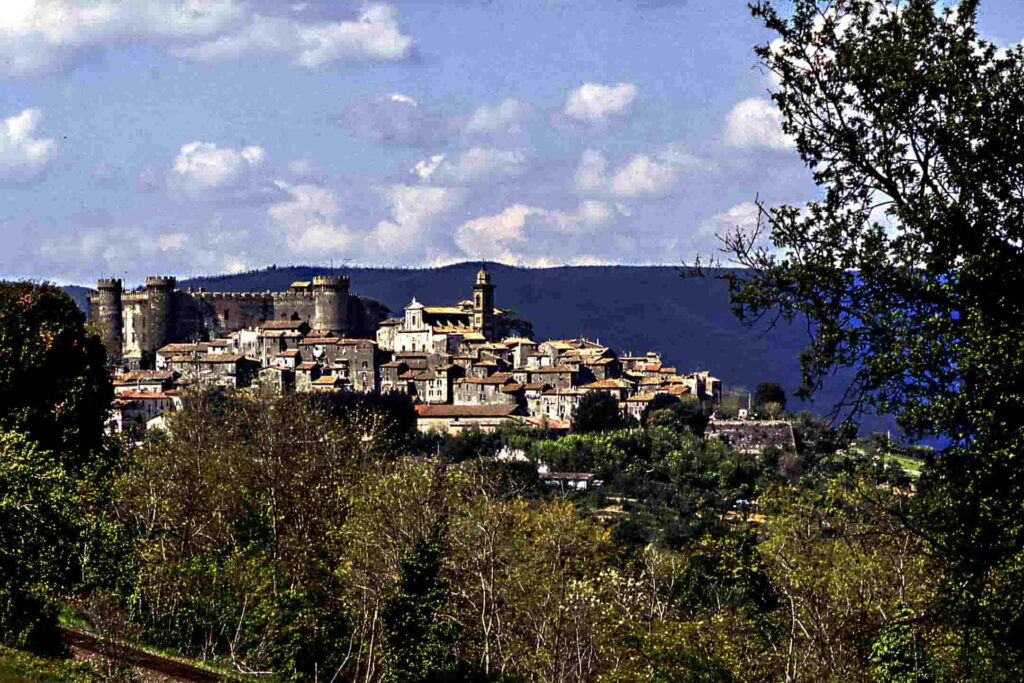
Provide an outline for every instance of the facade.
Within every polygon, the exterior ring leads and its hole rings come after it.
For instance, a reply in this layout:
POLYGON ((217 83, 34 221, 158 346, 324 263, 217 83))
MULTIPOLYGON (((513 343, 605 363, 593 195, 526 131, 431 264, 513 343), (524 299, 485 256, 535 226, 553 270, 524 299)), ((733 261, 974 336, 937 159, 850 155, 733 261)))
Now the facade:
POLYGON ((156 350, 175 342, 195 342, 258 326, 267 321, 302 321, 314 329, 349 337, 373 337, 387 312, 383 306, 371 300, 349 295, 349 279, 345 276, 325 275, 314 277, 311 282, 296 282, 285 292, 233 292, 179 291, 174 277, 148 276, 143 290, 124 293, 121 280, 105 279, 99 280, 97 293, 90 296, 90 318, 97 322, 109 358, 116 363, 136 367, 152 367, 156 350))

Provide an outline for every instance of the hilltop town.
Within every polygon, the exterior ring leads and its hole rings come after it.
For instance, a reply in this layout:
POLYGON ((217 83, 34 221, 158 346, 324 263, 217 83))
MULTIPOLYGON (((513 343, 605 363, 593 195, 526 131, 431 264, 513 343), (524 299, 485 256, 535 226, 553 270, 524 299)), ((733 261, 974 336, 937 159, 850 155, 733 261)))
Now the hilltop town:
POLYGON ((114 369, 115 396, 109 426, 112 431, 137 431, 161 426, 167 415, 180 408, 183 394, 199 387, 272 392, 393 392, 408 395, 415 405, 420 430, 456 433, 471 427, 490 432, 505 422, 518 421, 559 431, 569 431, 574 412, 587 392, 600 392, 615 398, 622 412, 638 419, 659 394, 697 399, 710 412, 722 399, 722 382, 707 371, 683 373, 664 364, 658 351, 621 355, 608 346, 585 338, 536 341, 522 334, 504 310, 495 306, 495 286, 485 266, 476 275, 471 298, 447 305, 428 305, 413 298, 400 317, 387 317, 387 308, 372 300, 350 295, 348 277, 322 276, 292 284, 287 292, 233 293, 177 290, 174 277, 149 277, 142 291, 125 292, 119 279, 99 280, 97 293, 90 297, 91 317, 108 350, 114 369))

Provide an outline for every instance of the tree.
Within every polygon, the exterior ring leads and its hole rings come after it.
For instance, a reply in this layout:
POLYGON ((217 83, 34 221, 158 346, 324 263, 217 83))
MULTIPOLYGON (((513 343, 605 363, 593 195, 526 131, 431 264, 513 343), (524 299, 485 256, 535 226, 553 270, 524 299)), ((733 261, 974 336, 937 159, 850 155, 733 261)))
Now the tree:
POLYGON ((767 404, 774 403, 779 405, 781 410, 784 410, 786 405, 786 395, 784 390, 778 383, 772 382, 766 382, 758 385, 755 391, 754 398, 754 405, 759 409, 764 408, 767 404))
POLYGON ((608 431, 627 428, 635 425, 634 421, 620 410, 618 401, 610 395, 602 392, 593 391, 585 394, 574 412, 572 422, 574 431, 582 433, 608 431))
POLYGON ((99 513, 109 501, 112 472, 118 461, 116 450, 104 443, 103 422, 113 392, 104 368, 104 351, 98 339, 86 333, 84 317, 71 299, 54 286, 28 283, 0 283, 0 640, 24 646, 56 646, 53 630, 57 619, 52 595, 74 591, 94 572, 89 562, 91 534, 99 527, 99 513))
POLYGON ((1000 664, 1010 671, 1024 664, 1024 471, 1016 462, 1024 446, 1024 392, 1024 300, 1019 295, 1024 279, 1024 200, 1024 51, 1019 47, 1003 50, 979 37, 975 26, 979 0, 966 0, 944 11, 936 0, 795 0, 779 11, 774 0, 757 0, 750 8, 778 38, 756 51, 779 84, 772 97, 782 114, 783 127, 824 193, 822 199, 803 206, 763 207, 755 230, 724 235, 725 249, 744 270, 728 273, 735 312, 748 321, 769 317, 805 320, 810 337, 802 357, 802 396, 812 393, 835 368, 849 368, 854 377, 841 407, 853 414, 867 407, 894 414, 911 435, 943 437, 950 446, 923 483, 913 524, 949 564, 948 615, 971 635, 965 664, 978 670, 1000 664))
POLYGON ((641 421, 646 426, 663 426, 671 428, 678 432, 684 432, 691 433, 697 436, 703 436, 709 420, 709 415, 699 400, 693 397, 688 397, 682 400, 667 394, 659 394, 648 406, 641 421))

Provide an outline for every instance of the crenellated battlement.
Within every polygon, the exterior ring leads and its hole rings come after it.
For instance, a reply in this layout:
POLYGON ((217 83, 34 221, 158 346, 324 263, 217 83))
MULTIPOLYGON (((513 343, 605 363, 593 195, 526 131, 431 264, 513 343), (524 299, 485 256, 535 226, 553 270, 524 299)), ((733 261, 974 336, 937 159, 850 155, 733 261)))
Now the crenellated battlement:
POLYGON ((176 286, 176 278, 173 276, 146 276, 146 288, 163 289, 174 289, 176 286))
POLYGON ((144 291, 140 292, 130 292, 122 293, 121 298, 122 303, 131 303, 148 302, 149 298, 149 293, 144 291))
POLYGON ((275 301, 283 302, 292 301, 311 301, 314 297, 314 293, 309 291, 284 291, 280 292, 269 292, 269 296, 275 301))
POLYGON ((121 292, 123 289, 123 283, 121 279, 113 278, 100 278, 97 283, 97 289, 101 291, 105 290, 110 291, 121 292))
POLYGON ((266 292, 217 292, 195 291, 190 290, 187 294, 205 300, 215 301, 236 300, 245 300, 250 301, 255 300, 262 301, 266 301, 271 298, 271 294, 266 292))
POLYGON ((334 289, 342 289, 347 290, 349 287, 349 277, 340 275, 320 275, 313 277, 312 282, 313 288, 334 289))

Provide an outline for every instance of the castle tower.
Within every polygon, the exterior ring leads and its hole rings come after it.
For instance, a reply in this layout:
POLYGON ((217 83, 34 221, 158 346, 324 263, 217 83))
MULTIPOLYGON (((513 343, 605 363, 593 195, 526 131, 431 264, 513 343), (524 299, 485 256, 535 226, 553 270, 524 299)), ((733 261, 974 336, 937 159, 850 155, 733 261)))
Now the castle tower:
POLYGON ((491 282, 490 274, 484 265, 478 273, 473 287, 474 293, 473 302, 474 306, 473 321, 473 327, 475 331, 481 334, 489 341, 493 341, 495 336, 494 313, 494 286, 491 282))
POLYGON ((123 354, 123 314, 121 297, 123 288, 121 279, 104 278, 98 280, 97 317, 102 342, 106 350, 106 357, 109 362, 118 362, 123 354))
POLYGON ((349 278, 345 276, 335 276, 314 276, 312 283, 314 302, 314 318, 310 325, 315 329, 336 332, 347 332, 347 319, 349 292, 349 278))
POLYGON ((165 345, 169 340, 169 335, 173 327, 173 295, 176 285, 176 278, 169 276, 148 276, 146 280, 146 286, 149 312, 148 323, 148 331, 142 348, 143 352, 153 352, 165 345))

